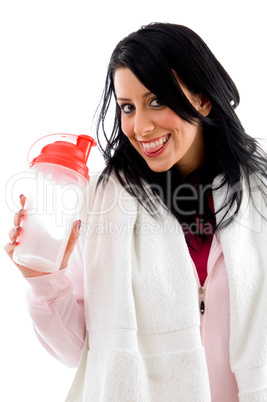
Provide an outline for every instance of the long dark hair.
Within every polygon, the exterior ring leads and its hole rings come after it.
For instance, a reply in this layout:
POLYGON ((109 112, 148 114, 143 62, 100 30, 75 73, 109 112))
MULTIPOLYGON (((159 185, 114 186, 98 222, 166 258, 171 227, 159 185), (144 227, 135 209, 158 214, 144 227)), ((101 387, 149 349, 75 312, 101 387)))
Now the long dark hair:
MULTIPOLYGON (((227 196, 221 209, 224 209, 224 216, 216 226, 213 212, 207 197, 203 214, 207 220, 212 222, 213 228, 228 225, 235 217, 240 207, 242 199, 242 188, 240 184, 243 178, 250 184, 249 177, 254 173, 259 177, 266 176, 267 168, 266 155, 255 139, 247 135, 235 112, 240 100, 238 91, 233 81, 202 39, 195 32, 184 26, 166 23, 154 23, 143 27, 120 41, 113 52, 109 64, 97 125, 97 138, 106 161, 106 166, 99 180, 104 182, 113 171, 120 182, 129 193, 136 197, 151 214, 156 211, 156 204, 151 196, 151 192, 162 200, 181 223, 192 220, 196 214, 186 214, 180 211, 191 210, 195 206, 185 201, 177 207, 177 202, 169 203, 168 192, 185 184, 175 166, 167 172, 156 173, 151 170, 123 133, 121 126, 121 109, 116 105, 114 124, 110 133, 106 134, 105 123, 110 104, 115 97, 114 86, 114 74, 117 69, 123 67, 129 68, 148 90, 160 99, 161 103, 165 104, 186 121, 193 124, 198 119, 202 125, 207 159, 205 164, 187 177, 186 182, 196 186, 207 186, 212 183, 214 177, 220 174, 222 179, 219 187, 227 185, 227 196), (185 96, 176 78, 175 73, 190 91, 195 94, 201 93, 212 103, 212 110, 206 118, 197 112, 185 96), (100 131, 104 133, 106 147, 101 146, 100 131), (167 181, 172 184, 166 191, 167 181)), ((186 197, 187 190, 184 185, 183 190, 186 197)))

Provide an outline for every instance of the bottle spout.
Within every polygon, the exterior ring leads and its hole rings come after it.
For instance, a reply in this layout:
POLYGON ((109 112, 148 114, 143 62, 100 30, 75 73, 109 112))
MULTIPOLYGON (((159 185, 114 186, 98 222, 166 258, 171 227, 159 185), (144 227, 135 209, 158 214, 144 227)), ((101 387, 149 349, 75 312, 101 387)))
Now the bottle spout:
POLYGON ((93 137, 83 134, 78 135, 63 133, 58 133, 56 134, 51 134, 43 137, 35 142, 31 147, 28 153, 28 161, 31 167, 38 163, 50 163, 66 167, 75 171, 83 176, 89 181, 88 168, 86 164, 92 147, 97 145, 93 137))
POLYGON ((79 135, 77 138, 77 142, 76 144, 79 149, 84 153, 85 160, 85 164, 87 161, 92 147, 97 145, 96 141, 92 137, 85 135, 79 135))

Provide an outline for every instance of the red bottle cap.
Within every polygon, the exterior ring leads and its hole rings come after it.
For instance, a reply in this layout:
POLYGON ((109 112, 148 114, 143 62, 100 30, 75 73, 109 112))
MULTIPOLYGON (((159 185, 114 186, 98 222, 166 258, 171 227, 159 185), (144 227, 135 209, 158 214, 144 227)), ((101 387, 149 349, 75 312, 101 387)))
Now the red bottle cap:
POLYGON ((86 165, 91 148, 97 145, 94 139, 87 135, 57 134, 53 134, 44 137, 34 143, 29 152, 28 159, 30 167, 38 163, 51 163, 66 167, 75 171, 83 176, 89 181, 88 167, 86 165), (60 139, 60 141, 56 141, 48 144, 42 147, 40 154, 30 161, 29 158, 33 149, 35 150, 37 144, 44 142, 50 141, 53 136, 60 139))

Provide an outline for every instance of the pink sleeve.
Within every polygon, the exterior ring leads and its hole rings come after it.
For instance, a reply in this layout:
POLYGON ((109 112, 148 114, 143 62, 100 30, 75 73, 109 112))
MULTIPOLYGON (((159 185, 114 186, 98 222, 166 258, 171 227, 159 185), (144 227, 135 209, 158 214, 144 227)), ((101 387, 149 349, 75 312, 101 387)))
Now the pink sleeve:
POLYGON ((83 283, 83 267, 80 249, 78 245, 72 255, 67 268, 54 273, 39 277, 26 279, 29 285, 29 289, 27 293, 27 299, 30 316, 31 316, 37 336, 44 347, 56 358, 68 366, 75 367, 78 365, 83 349, 85 336, 85 329, 83 283))

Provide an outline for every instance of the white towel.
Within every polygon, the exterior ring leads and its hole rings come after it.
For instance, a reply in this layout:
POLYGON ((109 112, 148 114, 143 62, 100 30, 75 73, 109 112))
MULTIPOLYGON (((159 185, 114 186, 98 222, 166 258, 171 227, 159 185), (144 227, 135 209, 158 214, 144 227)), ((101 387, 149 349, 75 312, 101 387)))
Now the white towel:
MULTIPOLYGON (((90 207, 83 219, 87 224, 82 240, 86 268, 85 277, 85 300, 89 347, 84 378, 83 398, 76 401, 122 402, 126 401, 141 402, 210 401, 209 383, 204 351, 200 341, 198 297, 192 264, 181 227, 171 215, 162 211, 162 217, 155 221, 120 185, 112 175, 104 190, 100 187, 96 194, 90 195, 90 207)), ((232 369, 239 374, 247 369, 249 374, 267 366, 267 265, 265 249, 267 245, 267 224, 260 219, 251 203, 244 199, 240 213, 236 221, 220 233, 229 279, 231 311, 231 324, 230 345, 232 369)), ((255 380, 245 392, 240 387, 240 401, 258 401, 258 395, 266 398, 267 378, 263 377, 260 382, 255 380)), ((223 202, 225 188, 214 193, 215 210, 223 202)), ((255 200, 260 201, 257 193, 255 200)))

